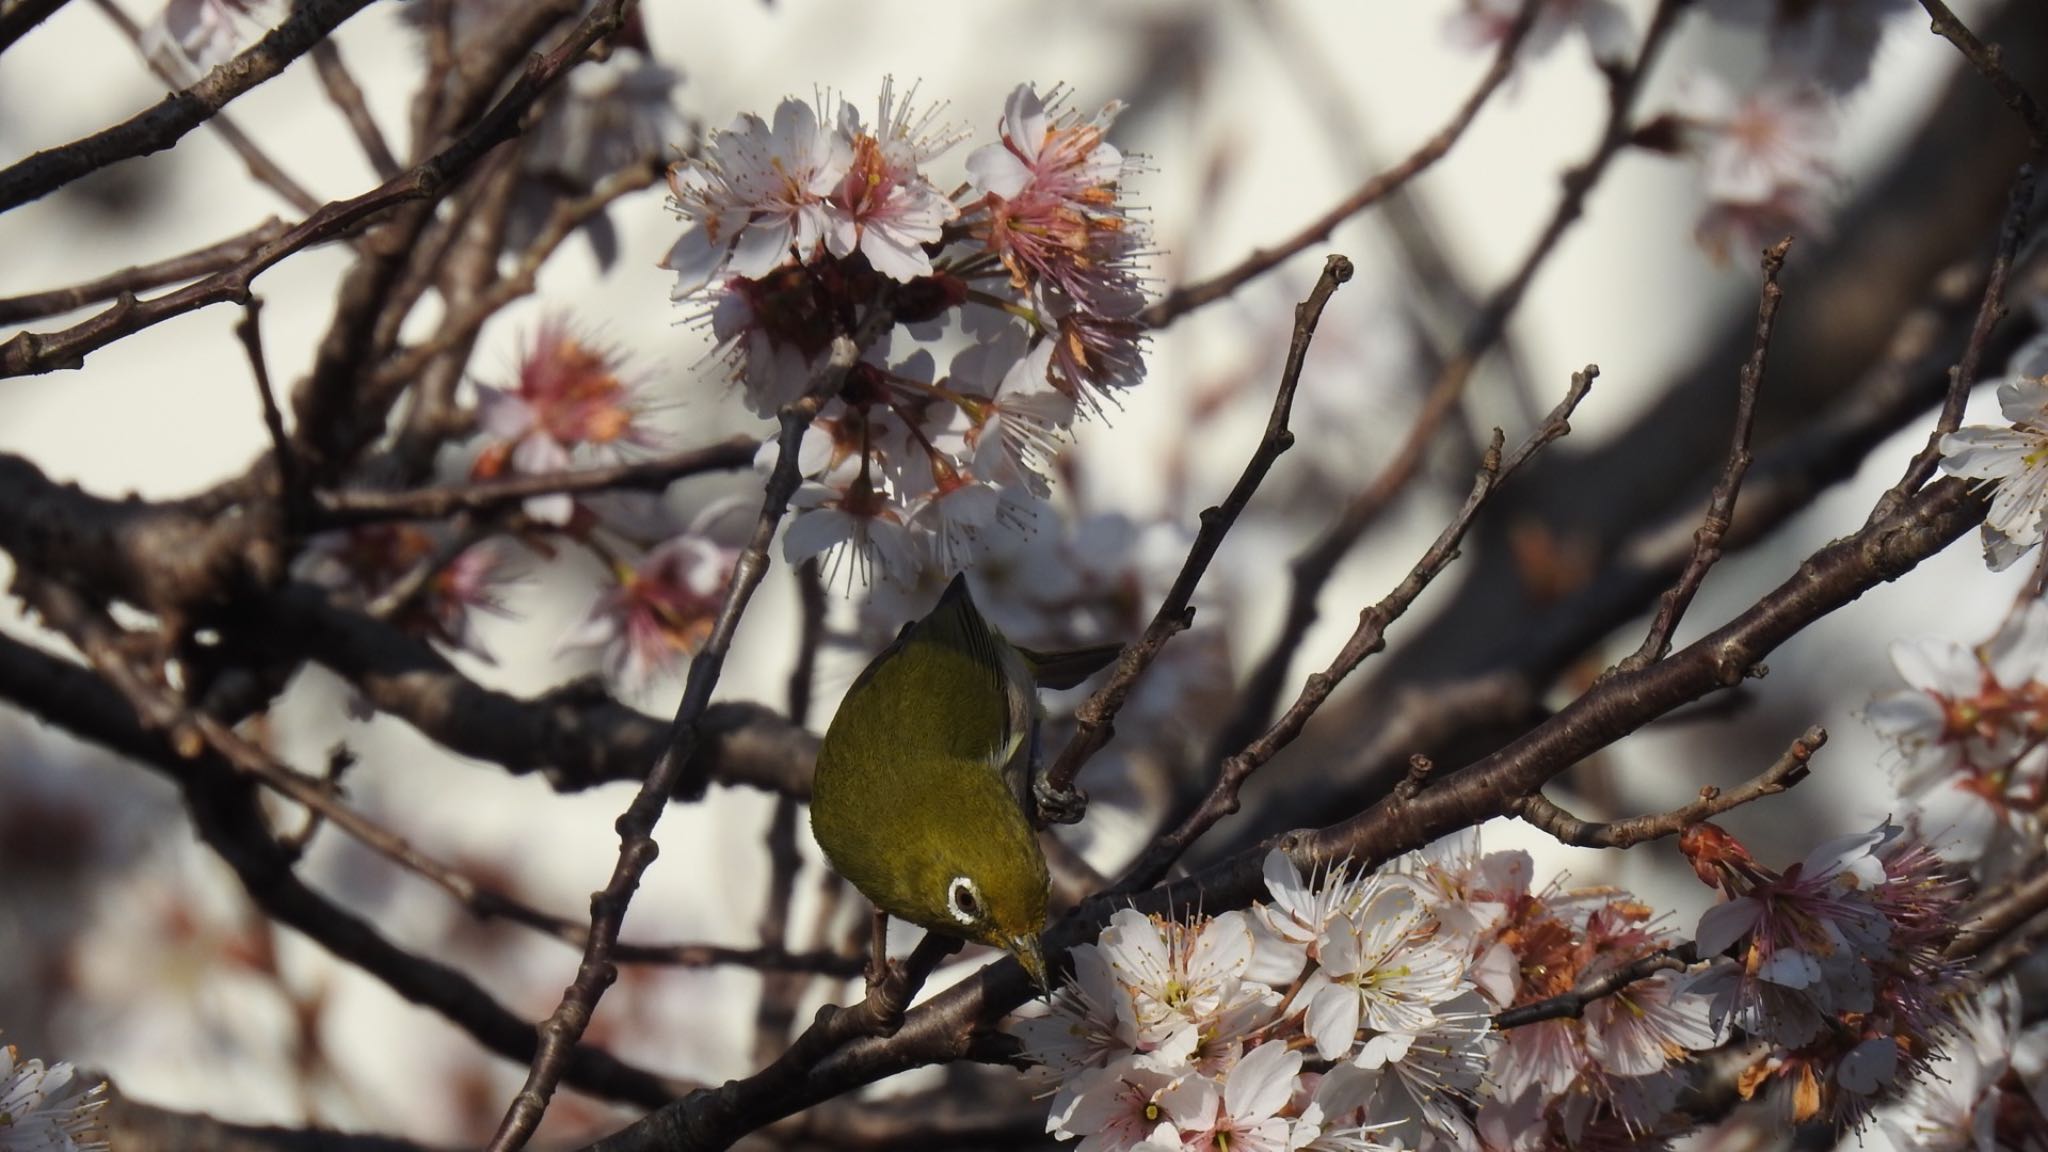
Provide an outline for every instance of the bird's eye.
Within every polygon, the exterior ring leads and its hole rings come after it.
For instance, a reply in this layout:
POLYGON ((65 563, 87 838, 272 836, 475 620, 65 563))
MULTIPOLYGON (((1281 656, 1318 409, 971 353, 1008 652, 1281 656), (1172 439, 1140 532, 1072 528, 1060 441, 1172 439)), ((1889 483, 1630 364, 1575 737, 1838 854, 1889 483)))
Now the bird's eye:
POLYGON ((973 880, 966 877, 956 877, 951 880, 948 891, 948 904, 951 915, 962 924, 971 925, 981 918, 983 909, 978 889, 973 880))

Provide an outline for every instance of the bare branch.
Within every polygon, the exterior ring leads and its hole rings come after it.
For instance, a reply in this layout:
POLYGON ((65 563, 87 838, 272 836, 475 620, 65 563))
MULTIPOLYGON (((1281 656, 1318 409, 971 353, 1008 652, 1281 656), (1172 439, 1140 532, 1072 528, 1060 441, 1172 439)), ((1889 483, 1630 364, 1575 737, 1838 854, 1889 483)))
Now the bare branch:
POLYGON ((69 0, 5 0, 0 6, 0 52, 4 52, 23 36, 64 6, 69 0))
POLYGON ((171 1111, 128 1099, 116 1089, 100 1118, 113 1146, 125 1152, 429 1152, 424 1146, 391 1137, 330 1131, 318 1128, 291 1128, 230 1123, 204 1114, 171 1111))
POLYGON ((37 199, 85 175, 116 162, 164 150, 217 113, 233 99, 273 77, 371 1, 367 0, 300 0, 286 20, 244 52, 185 89, 167 96, 159 105, 100 132, 65 145, 36 153, 0 171, 0 214, 37 199))
POLYGON ((1944 953, 1951 959, 1971 958, 1984 953, 2002 939, 2026 929, 2030 921, 2048 910, 2048 871, 2042 871, 2024 880, 1990 906, 1980 910, 1966 923, 1961 926, 1944 953))
POLYGON ((1701 788, 1699 800, 1668 812, 1605 823, 1580 820, 1536 791, 1519 798, 1508 806, 1510 812, 1568 845, 1598 848, 1628 848, 1640 843, 1677 834, 1694 825, 1745 804, 1789 790, 1809 775, 1809 760, 1827 741, 1827 732, 1814 725, 1793 743, 1767 770, 1737 788, 1724 792, 1712 787, 1701 788))
POLYGON ((1404 187, 1448 153, 1476 117, 1482 107, 1513 70, 1514 58, 1542 6, 1542 0, 1524 0, 1520 11, 1496 49, 1493 59, 1480 81, 1443 127, 1401 162, 1367 180, 1359 189, 1288 239, 1271 249, 1256 249, 1239 265, 1206 281, 1177 288, 1139 312, 1138 323, 1149 328, 1161 328, 1193 310, 1229 296, 1245 284, 1327 238, 1341 224, 1404 187))
POLYGON ((1618 663, 1622 670, 1635 670, 1664 657, 1670 651, 1672 635, 1711 568, 1721 558, 1721 542, 1732 523, 1742 482, 1753 458, 1750 443, 1754 428, 1757 401, 1766 365, 1769 344, 1782 294, 1777 280, 1793 238, 1787 237, 1765 251, 1762 261, 1763 281, 1750 357, 1739 374, 1738 395, 1732 440, 1722 472, 1711 494, 1704 519, 1694 533, 1692 553, 1676 584, 1664 595, 1646 637, 1638 650, 1618 663))
POLYGON ((1987 275, 1974 324, 1960 359, 1949 371, 1949 384, 1937 422, 1923 448, 1914 456, 1901 480, 1881 497, 1871 513, 1872 519, 1884 519, 1908 493, 1917 490, 1933 475, 1940 459, 1942 439, 1959 428, 1970 394, 1976 382, 1983 353, 1997 324, 2005 316, 2004 295, 2014 260, 2027 235, 2035 193, 2035 171, 2032 165, 2022 165, 2015 176, 1995 255, 1987 275))
POLYGON ((304 525, 306 504, 301 472, 272 386, 261 336, 260 319, 262 300, 251 295, 244 309, 244 313, 235 330, 250 362, 266 429, 271 441, 281 489, 287 530, 296 530, 304 525))
POLYGON ((462 512, 495 512, 537 496, 558 493, 585 493, 621 489, 660 491, 679 479, 709 472, 749 468, 760 446, 753 437, 738 436, 713 444, 668 455, 560 473, 512 476, 492 480, 389 492, 369 490, 321 491, 314 497, 323 527, 339 527, 396 520, 434 520, 462 512))
POLYGON ((1292 405, 1314 332, 1330 296, 1353 275, 1353 264, 1342 255, 1331 255, 1310 295, 1297 308, 1289 351, 1265 430, 1255 451, 1223 504, 1203 510, 1197 535, 1174 582, 1142 637, 1125 648, 1108 680, 1075 711, 1075 732, 1036 788, 1042 817, 1053 816, 1068 822, 1079 817, 1084 798, 1073 789, 1079 770, 1112 737, 1114 719, 1132 688, 1169 640, 1192 625, 1191 597, 1226 536, 1280 456, 1293 445, 1294 435, 1288 426, 1292 405))
POLYGON ((1919 0, 1930 17, 1932 30, 1950 41, 1989 83, 2025 127, 2033 153, 2037 156, 2048 154, 2048 116, 2022 85, 2005 70, 2001 62, 1999 48, 1984 43, 1940 0, 1919 0))
MULTIPOLYGON (((475 124, 438 153, 393 180, 352 199, 332 202, 229 267, 182 289, 147 300, 127 298, 91 319, 52 334, 20 333, 0 344, 0 376, 22 375, 79 366, 87 354, 136 331, 211 304, 245 299, 255 278, 281 260, 305 248, 345 235, 363 222, 396 206, 437 200, 488 151, 515 135, 526 109, 599 38, 615 29, 628 0, 612 0, 594 10, 549 54, 534 57, 519 78, 475 124)), ((333 6, 360 6, 368 0, 313 0, 295 13, 292 22, 333 6)), ((228 64, 208 77, 219 77, 234 67, 228 64)))
MULTIPOLYGON (((317 210, 322 202, 291 177, 223 111, 217 111, 208 118, 209 125, 228 147, 240 157, 252 178, 269 188, 302 214, 317 210)), ((151 72, 167 84, 177 86, 181 79, 148 51, 144 43, 144 31, 112 0, 92 0, 110 22, 114 23, 135 48, 151 72)))
POLYGON ((1497 430, 1464 504, 1398 586, 1377 603, 1360 612, 1358 626, 1326 669, 1310 677, 1291 706, 1265 733, 1225 761, 1214 784, 1198 806, 1148 846, 1115 887, 1116 892, 1130 892, 1155 884, 1187 849, 1220 820, 1238 811, 1240 790, 1247 779, 1296 738, 1338 685, 1368 657, 1384 649, 1386 629, 1400 617, 1456 556, 1465 534, 1490 496, 1538 450, 1569 432, 1571 415, 1590 390, 1599 368, 1590 365, 1574 375, 1566 396, 1535 431, 1504 459, 1501 454, 1503 435, 1497 430))
POLYGON ((1588 197, 1631 137, 1630 112, 1642 81, 1684 5, 1673 0, 1660 0, 1636 63, 1625 70, 1608 73, 1609 108, 1600 138, 1588 158, 1563 176, 1563 192, 1551 216, 1514 271, 1487 299, 1463 334, 1457 352, 1440 368, 1402 445, 1369 484, 1350 501, 1327 530, 1291 562, 1289 599, 1280 632, 1238 695, 1238 705, 1211 744, 1217 760, 1254 739, 1267 725, 1286 685, 1286 677, 1302 638, 1317 620, 1317 598, 1345 556, 1419 473, 1431 443, 1456 408, 1481 359, 1502 339, 1529 286, 1572 224, 1583 215, 1588 197))
MULTIPOLYGON (((310 889, 292 873, 296 857, 268 831, 250 780, 197 734, 196 718, 219 729, 218 720, 183 711, 148 675, 132 667, 119 630, 68 587, 23 574, 16 581, 46 619, 86 652, 100 678, 20 645, 10 654, 1 646, 0 679, 14 698, 46 698, 52 707, 38 710, 87 739, 119 750, 178 782, 202 838, 235 872, 256 904, 271 918, 302 933, 340 959, 363 969, 405 998, 442 1014, 488 1049, 510 1060, 527 1060, 538 1046, 538 1034, 457 969, 398 948, 363 920, 310 889), (91 727, 73 723, 90 716, 91 727)), ((579 1046, 565 1062, 572 1084, 601 1096, 654 1106, 690 1087, 632 1067, 599 1050, 579 1046)))
POLYGON ((209 246, 153 263, 134 266, 78 285, 0 299, 0 324, 14 324, 71 311, 93 303, 211 274, 244 260, 255 250, 287 233, 291 226, 273 216, 251 230, 209 246))

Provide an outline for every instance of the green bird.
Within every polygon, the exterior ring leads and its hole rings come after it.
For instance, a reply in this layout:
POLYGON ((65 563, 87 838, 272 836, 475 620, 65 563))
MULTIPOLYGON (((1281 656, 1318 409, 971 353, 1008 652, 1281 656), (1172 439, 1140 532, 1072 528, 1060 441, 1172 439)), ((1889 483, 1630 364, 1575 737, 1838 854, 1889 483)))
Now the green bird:
POLYGON ((1040 655, 1011 645, 976 609, 963 577, 957 574, 931 613, 908 627, 855 679, 823 737, 816 761, 811 807, 812 832, 831 864, 881 911, 926 929, 1008 951, 1042 988, 1048 976, 1039 938, 1047 922, 1048 867, 1029 813, 1038 752, 1038 685, 1070 687, 1115 658, 1119 645, 1040 655))

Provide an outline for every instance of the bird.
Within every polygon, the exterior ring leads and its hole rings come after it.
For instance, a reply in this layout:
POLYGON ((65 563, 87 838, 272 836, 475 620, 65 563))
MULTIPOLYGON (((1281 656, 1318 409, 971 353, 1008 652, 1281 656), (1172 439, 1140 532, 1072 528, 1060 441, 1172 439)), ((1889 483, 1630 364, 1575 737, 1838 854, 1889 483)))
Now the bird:
POLYGON ((1046 655, 1012 645, 981 614, 959 573, 927 616, 911 624, 855 678, 829 725, 817 753, 811 803, 811 831, 830 864, 883 913, 941 934, 1007 951, 1041 989, 1048 985, 1041 939, 1047 919, 1050 876, 1031 816, 1040 716, 1037 686, 1070 687, 1116 657, 1120 644, 1046 655))

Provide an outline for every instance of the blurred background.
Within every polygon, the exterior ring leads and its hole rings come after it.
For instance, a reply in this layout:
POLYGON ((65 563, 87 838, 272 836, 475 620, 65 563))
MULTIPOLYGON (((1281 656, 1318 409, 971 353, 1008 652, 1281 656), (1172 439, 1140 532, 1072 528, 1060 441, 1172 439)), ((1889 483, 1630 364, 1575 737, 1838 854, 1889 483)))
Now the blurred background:
MULTIPOLYGON (((1348 772, 1378 739, 1400 694, 1519 657, 1548 670, 1527 710, 1558 703, 1641 637, 1640 618, 1560 661, 1558 607, 1660 542, 1664 511, 1696 513, 1717 467, 1759 277, 1746 249, 1719 263, 1695 239, 1704 200, 1694 158, 1625 150, 1534 285, 1416 484, 1339 568, 1287 683, 1328 661, 1363 608, 1398 581, 1462 498, 1488 428, 1524 436, 1587 362, 1602 373, 1565 442, 1489 515, 1463 558, 1392 631, 1393 644, 1259 783, 1251 809, 1216 832, 1214 852, 1293 824, 1328 821, 1335 798, 1303 781, 1348 772)), ((643 5, 652 56, 681 74, 672 98, 682 123, 710 127, 823 89, 867 107, 887 75, 975 136, 934 167, 947 173, 992 130, 1015 84, 1066 85, 1077 109, 1125 101, 1111 140, 1144 160, 1132 190, 1154 231, 1160 287, 1201 279, 1283 239, 1440 129, 1491 57, 1454 35, 1455 1, 1094 4, 1060 0, 952 5, 783 1, 643 5)), ((26 1052, 101 1068, 132 1098, 238 1121, 365 1128, 448 1145, 486 1136, 524 1072, 253 910, 228 870, 197 843, 172 787, 154 775, 0 705, 0 1032, 26 1052)), ((1263 657, 1285 605, 1289 560, 1391 456, 1475 307, 1511 272, 1599 133, 1607 91, 1583 40, 1571 38, 1519 67, 1449 156, 1394 201, 1152 340, 1148 381, 1079 433, 1065 495, 1076 513, 1124 515, 1141 542, 1129 561, 1156 603, 1198 511, 1228 490, 1263 426, 1292 317, 1328 251, 1350 255, 1361 273, 1331 304, 1307 364, 1290 452, 1210 570, 1186 679, 1159 703, 1160 723, 1195 751, 1214 735, 1206 708, 1263 657)), ((1988 252, 2016 151, 1942 101, 1975 83, 1916 12, 1887 21, 1869 81, 1840 100, 1825 234, 1800 235, 1785 277, 1787 317, 1765 389, 1764 444, 1829 436, 1932 270, 1988 252)), ((1775 861, 1892 810, 1886 756, 1857 711, 1896 683, 1886 649, 1898 637, 1987 638, 2027 573, 1987 574, 1972 540, 1797 636, 1733 707, 1641 732, 1579 769, 1553 794, 1590 819, 1662 808, 1758 772, 1811 723, 1832 734, 1811 781, 1728 821, 1775 861)), ((352 718, 346 685, 309 669, 267 717, 269 747, 309 769, 346 744, 351 800, 461 870, 572 918, 612 869, 627 785, 569 794, 445 753, 397 720, 352 718)), ((180 496, 238 473, 268 445, 231 309, 216 306, 96 351, 82 368, 0 384, 0 447, 101 495, 180 496)), ((615 204, 616 261, 576 237, 544 268, 538 291, 484 328, 470 378, 503 383, 542 315, 567 313, 630 353, 674 448, 768 427, 745 414, 709 362, 700 306, 672 304, 660 260, 680 230, 655 188, 615 204)), ((294 212, 204 128, 166 152, 115 167, 0 218, 0 298, 45 289, 168 256, 294 212)), ((305 875, 407 947, 460 965, 522 1017, 542 1018, 576 968, 573 949, 512 927, 476 923, 442 894, 329 833, 312 840, 305 875)), ((66 142, 151 106, 166 89, 99 5, 77 0, 0 57, 0 162, 66 142)), ((704 804, 671 806, 626 938, 750 945, 760 917, 772 796, 718 788, 704 804)), ((631 967, 604 1000, 590 1038, 663 1073, 716 1082, 754 1069, 755 972, 631 967)), ((1879 429, 1810 502, 1718 567, 1677 638, 1684 644, 1754 601, 1817 546, 1854 528, 1924 440, 1929 414, 1879 429)), ((455 657, 480 682, 531 696, 594 667, 555 649, 596 595, 594 563, 533 561, 480 637, 497 662, 455 657)), ((239 126, 320 201, 359 193, 377 182, 303 62, 232 105, 239 126)), ((348 254, 333 246, 293 256, 258 282, 273 377, 290 382, 309 366, 348 254)), ((1543 870, 1632 887, 1687 928, 1709 898, 1665 844, 1623 854, 1563 851, 1521 825, 1486 829, 1487 843, 1530 847, 1543 870)), ((350 20, 334 38, 388 135, 401 142, 422 52, 398 0, 350 20)), ((742 627, 718 696, 780 704, 796 648, 797 595, 779 564, 742 627)), ((1673 106, 1689 77, 1713 72, 1740 90, 1762 70, 1761 35, 1689 14, 1650 78, 1641 110, 1673 106)), ((1159 800, 1113 748, 1082 779, 1105 802, 1075 844, 1106 868, 1139 843, 1159 800)), ((2040 67, 2041 16, 1958 2, 1958 14, 2016 46, 2014 68, 2040 67)), ((817 729, 872 649, 851 643, 827 651, 810 724, 817 729)), ((1498 744, 1507 717, 1414 739, 1448 765, 1498 744)), ((569 1094, 548 1117, 550 1140, 606 1129, 626 1115, 569 1094)), ((746 474, 685 481, 668 498, 685 515, 758 484, 746 474)), ((859 918, 850 904, 792 947, 836 944, 859 918)), ((661 717, 675 708, 679 677, 629 699, 661 717)), ((7 634, 64 650, 2 599, 7 634)), ((809 844, 797 924, 825 891, 809 844)), ((811 981, 799 1020, 843 986, 811 981)), ((140 25, 158 14, 137 0, 112 0, 140 25)), ((1639 33, 1652 5, 1625 3, 1639 33)), ((1985 387, 1969 418, 1995 416, 1985 387)), ((835 620, 858 614, 834 589, 835 620)))

